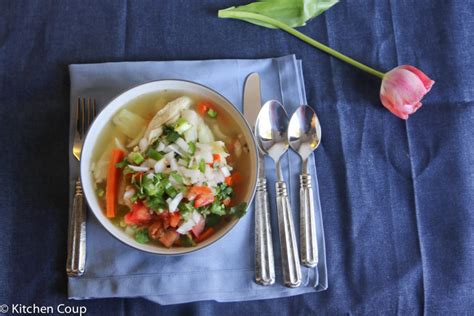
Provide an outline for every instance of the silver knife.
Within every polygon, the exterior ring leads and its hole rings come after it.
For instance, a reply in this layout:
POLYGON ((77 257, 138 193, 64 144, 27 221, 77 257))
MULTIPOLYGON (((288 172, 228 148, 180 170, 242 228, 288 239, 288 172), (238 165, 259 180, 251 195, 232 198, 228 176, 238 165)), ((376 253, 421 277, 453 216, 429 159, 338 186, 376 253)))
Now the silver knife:
MULTIPOLYGON (((255 249, 256 253, 255 264, 255 280, 258 284, 265 285, 272 285, 275 281, 275 275, 273 246, 270 219, 270 212, 269 201, 266 183, 264 157, 258 148, 258 162, 259 168, 256 191, 255 202, 255 249)), ((243 99, 243 108, 244 116, 254 131, 257 116, 261 108, 260 83, 260 79, 258 73, 251 73, 247 78, 245 83, 243 99)))

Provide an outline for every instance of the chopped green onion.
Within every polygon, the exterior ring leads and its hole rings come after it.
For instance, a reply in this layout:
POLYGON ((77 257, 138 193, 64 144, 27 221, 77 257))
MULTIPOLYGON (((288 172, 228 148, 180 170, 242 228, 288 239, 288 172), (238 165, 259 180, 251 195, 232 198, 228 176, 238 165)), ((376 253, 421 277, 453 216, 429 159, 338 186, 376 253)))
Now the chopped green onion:
POLYGON ((168 127, 165 127, 163 132, 166 136, 166 140, 170 143, 174 143, 180 136, 177 132, 172 129, 168 127))
POLYGON ((103 197, 105 193, 105 191, 103 187, 98 187, 96 191, 96 193, 99 197, 103 197))
POLYGON ((196 245, 196 243, 193 239, 191 235, 188 232, 188 234, 180 236, 180 242, 183 247, 191 247, 196 245))
POLYGON ((177 133, 183 134, 185 131, 189 130, 192 126, 187 120, 183 118, 179 118, 176 123, 174 129, 177 133))
POLYGON ((129 166, 125 166, 123 170, 123 175, 126 175, 134 173, 134 172, 129 166))
POLYGON ((129 154, 129 157, 132 161, 133 162, 138 165, 142 163, 145 160, 143 156, 138 152, 133 152, 129 154))
POLYGON ((154 149, 152 148, 150 148, 147 153, 147 155, 148 157, 157 161, 161 160, 163 157, 163 155, 154 149))
POLYGON ((216 118, 217 116, 217 112, 211 108, 211 110, 210 108, 207 112, 207 115, 212 118, 216 118))
POLYGON ((122 168, 126 167, 129 163, 128 159, 126 156, 122 161, 117 163, 116 166, 116 168, 122 168))
POLYGON ((148 230, 146 228, 144 229, 138 230, 135 235, 135 240, 140 243, 145 244, 149 242, 148 230))
POLYGON ((205 163, 204 159, 201 159, 199 165, 198 169, 199 167, 199 170, 203 173, 205 173, 205 163))
POLYGON ((181 175, 179 175, 176 171, 169 174, 173 177, 173 179, 179 184, 183 184, 183 179, 181 175))
POLYGON ((189 153, 192 155, 194 155, 194 154, 196 150, 196 144, 193 142, 188 142, 189 149, 189 153))

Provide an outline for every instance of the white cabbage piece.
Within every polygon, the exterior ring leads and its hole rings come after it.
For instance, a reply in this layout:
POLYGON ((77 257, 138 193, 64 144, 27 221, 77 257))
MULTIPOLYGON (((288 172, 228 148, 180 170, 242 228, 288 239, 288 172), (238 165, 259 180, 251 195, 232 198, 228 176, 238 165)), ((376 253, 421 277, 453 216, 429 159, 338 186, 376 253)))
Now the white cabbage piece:
POLYGON ((208 126, 205 124, 203 123, 198 125, 198 138, 200 143, 209 143, 214 141, 214 136, 212 132, 208 126))
POLYGON ((127 145, 128 149, 129 148, 136 146, 143 137, 143 136, 145 132, 146 128, 147 127, 143 126, 140 131, 135 138, 130 141, 127 145))
POLYGON ((185 140, 188 142, 196 142, 198 138, 198 133, 197 126, 194 126, 194 124, 191 128, 186 131, 185 131, 183 135, 185 140))
POLYGON ((131 139, 135 139, 142 129, 146 122, 143 118, 136 114, 126 109, 121 109, 118 114, 114 116, 112 120, 115 125, 119 128, 119 130, 131 139))
POLYGON ((106 148, 103 152, 102 154, 94 165, 93 172, 94 179, 96 183, 99 183, 106 180, 109 162, 110 160, 111 152, 114 146, 114 143, 109 143, 106 148))
POLYGON ((203 122, 202 118, 198 115, 196 111, 188 109, 181 111, 181 117, 185 119, 188 123, 194 126, 197 126, 203 122))

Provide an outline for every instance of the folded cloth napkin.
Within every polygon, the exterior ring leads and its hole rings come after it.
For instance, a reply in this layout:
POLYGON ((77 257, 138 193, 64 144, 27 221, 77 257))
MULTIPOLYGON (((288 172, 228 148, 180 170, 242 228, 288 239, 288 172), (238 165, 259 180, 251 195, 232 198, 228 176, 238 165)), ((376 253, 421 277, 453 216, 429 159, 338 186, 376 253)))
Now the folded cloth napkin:
MULTIPOLYGON (((303 282, 301 288, 291 289, 282 286, 276 211, 272 215, 272 221, 277 283, 267 288, 254 283, 254 216, 252 204, 247 215, 243 217, 232 231, 208 248, 184 256, 161 256, 141 252, 119 242, 101 226, 93 215, 89 214, 87 222, 87 258, 84 276, 69 279, 68 288, 69 298, 80 299, 115 297, 143 297, 162 304, 175 304, 202 300, 237 301, 284 297, 318 291, 318 273, 316 269, 302 268, 303 282)), ((71 108, 75 106, 78 97, 94 97, 102 107, 115 96, 127 89, 141 83, 161 79, 186 79, 206 85, 222 94, 241 110, 244 81, 249 72, 258 72, 261 76, 262 100, 277 99, 284 104, 289 115, 300 105, 306 103, 301 63, 292 55, 279 58, 254 60, 225 60, 146 62, 130 62, 70 65, 71 91, 71 108)), ((282 164, 292 203, 295 221, 297 223, 299 207, 299 159, 295 153, 288 153, 283 159, 282 164)), ((267 161, 267 174, 272 209, 275 209, 274 189, 275 175, 273 162, 267 161)), ((70 178, 71 192, 78 173, 78 163, 70 156, 70 178)), ((310 168, 314 181, 316 207, 320 207, 314 160, 310 159, 310 168)), ((71 111, 70 141, 72 145, 74 127, 74 111, 71 111)))

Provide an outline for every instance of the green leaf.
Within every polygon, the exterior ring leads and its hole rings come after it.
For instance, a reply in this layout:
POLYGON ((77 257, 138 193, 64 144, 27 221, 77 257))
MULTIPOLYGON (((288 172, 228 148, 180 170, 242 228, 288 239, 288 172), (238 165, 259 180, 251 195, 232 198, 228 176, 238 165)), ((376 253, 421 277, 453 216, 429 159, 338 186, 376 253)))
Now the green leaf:
POLYGON ((211 206, 210 211, 213 215, 214 214, 221 216, 225 215, 225 209, 224 205, 221 204, 220 201, 214 201, 211 206))
POLYGON ((286 24, 291 27, 297 27, 306 25, 306 22, 315 17, 321 14, 330 8, 338 2, 338 0, 261 0, 246 5, 219 10, 218 15, 220 17, 226 17, 239 19, 261 26, 269 28, 276 28, 275 26, 260 20, 243 17, 232 14, 238 12, 247 12, 260 14, 277 20, 286 24))

